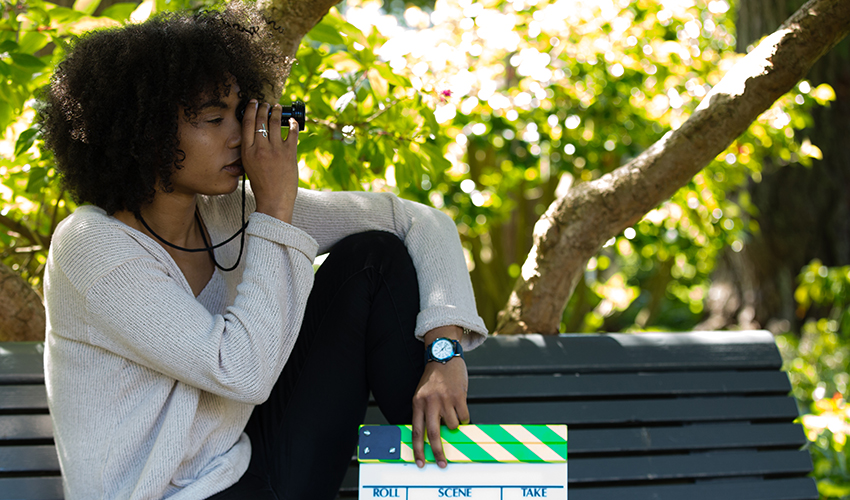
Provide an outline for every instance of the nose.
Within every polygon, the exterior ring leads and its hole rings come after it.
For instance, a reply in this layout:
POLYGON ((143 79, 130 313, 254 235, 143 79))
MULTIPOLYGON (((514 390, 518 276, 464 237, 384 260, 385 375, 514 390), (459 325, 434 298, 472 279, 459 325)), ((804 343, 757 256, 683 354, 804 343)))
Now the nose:
POLYGON ((227 120, 231 122, 231 127, 229 131, 227 142, 227 147, 232 149, 236 149, 241 147, 242 139, 242 129, 241 122, 234 120, 227 120))

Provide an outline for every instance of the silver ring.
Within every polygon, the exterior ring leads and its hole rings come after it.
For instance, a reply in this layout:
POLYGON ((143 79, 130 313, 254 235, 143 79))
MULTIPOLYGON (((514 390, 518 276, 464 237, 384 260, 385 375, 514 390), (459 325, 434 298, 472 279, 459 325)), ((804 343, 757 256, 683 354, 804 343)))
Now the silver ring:
POLYGON ((265 129, 265 124, 261 124, 261 128, 260 129, 255 132, 257 133, 261 133, 265 139, 266 138, 268 137, 268 132, 266 128, 265 129))

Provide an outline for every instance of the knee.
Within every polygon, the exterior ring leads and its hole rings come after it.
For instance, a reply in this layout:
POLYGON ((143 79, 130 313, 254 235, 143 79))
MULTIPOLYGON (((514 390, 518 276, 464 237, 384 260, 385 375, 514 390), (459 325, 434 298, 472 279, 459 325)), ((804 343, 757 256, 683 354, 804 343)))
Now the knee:
POLYGON ((354 234, 347 237, 341 240, 333 247, 332 252, 337 251, 350 254, 381 254, 386 255, 401 254, 408 255, 403 242, 394 234, 382 231, 373 230, 354 234))
POLYGON ((368 231, 348 236, 340 241, 332 248, 331 253, 346 257, 351 262, 362 262, 365 267, 371 267, 382 273, 388 272, 397 273, 411 272, 415 275, 415 271, 412 260, 402 240, 393 234, 382 231, 368 231))

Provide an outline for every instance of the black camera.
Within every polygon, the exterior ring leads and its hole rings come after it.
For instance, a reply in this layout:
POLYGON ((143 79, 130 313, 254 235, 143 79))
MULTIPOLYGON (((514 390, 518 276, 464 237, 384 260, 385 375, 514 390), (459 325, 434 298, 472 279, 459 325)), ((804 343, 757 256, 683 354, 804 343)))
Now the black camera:
MULTIPOLYGON (((295 101, 290 106, 282 106, 281 123, 283 127, 289 127, 289 118, 294 118, 299 126, 299 131, 304 131, 306 128, 305 119, 306 121, 306 111, 305 104, 300 101, 295 101)), ((237 117, 241 123, 242 121, 247 103, 248 102, 241 104, 237 111, 237 117)), ((272 110, 270 108, 269 113, 269 119, 271 119, 272 110)))

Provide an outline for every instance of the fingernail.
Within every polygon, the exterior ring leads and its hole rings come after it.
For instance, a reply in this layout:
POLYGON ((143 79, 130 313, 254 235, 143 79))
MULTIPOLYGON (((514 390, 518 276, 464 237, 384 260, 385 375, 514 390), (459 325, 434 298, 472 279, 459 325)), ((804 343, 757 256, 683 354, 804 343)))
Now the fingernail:
POLYGON ((416 460, 416 463, 417 467, 422 468, 424 467, 424 465, 423 461, 419 460, 416 460))
POLYGON ((444 461, 440 461, 439 460, 438 465, 441 468, 445 468, 447 467, 447 463, 444 461))

